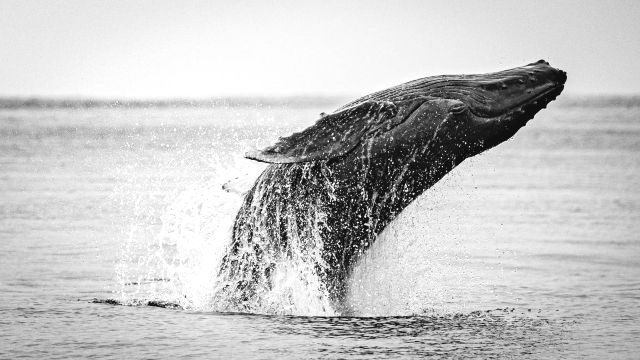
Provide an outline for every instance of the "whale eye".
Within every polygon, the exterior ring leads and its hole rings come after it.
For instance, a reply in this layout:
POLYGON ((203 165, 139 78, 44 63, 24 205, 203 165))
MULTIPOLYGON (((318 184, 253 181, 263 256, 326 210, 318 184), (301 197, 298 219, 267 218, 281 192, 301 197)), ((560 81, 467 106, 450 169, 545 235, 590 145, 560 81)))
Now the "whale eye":
POLYGON ((464 113, 467 109, 467 108, 466 104, 460 103, 456 104, 455 104, 449 108, 449 112, 455 114, 459 114, 464 113))

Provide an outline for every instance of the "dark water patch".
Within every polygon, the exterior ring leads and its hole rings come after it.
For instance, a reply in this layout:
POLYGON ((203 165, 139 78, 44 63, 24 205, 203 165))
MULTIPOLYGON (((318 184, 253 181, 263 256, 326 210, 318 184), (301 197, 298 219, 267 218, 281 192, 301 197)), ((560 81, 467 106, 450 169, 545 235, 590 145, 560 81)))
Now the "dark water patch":
POLYGON ((170 282, 171 280, 172 279, 162 278, 147 278, 137 281, 125 282, 124 285, 127 286, 139 285, 157 282, 170 282))
POLYGON ((184 308, 180 305, 175 303, 158 300, 136 300, 126 301, 126 302, 114 299, 99 299, 95 298, 89 301, 90 303, 99 304, 113 305, 118 306, 125 306, 138 307, 143 306, 164 308, 176 310, 183 310, 184 308))

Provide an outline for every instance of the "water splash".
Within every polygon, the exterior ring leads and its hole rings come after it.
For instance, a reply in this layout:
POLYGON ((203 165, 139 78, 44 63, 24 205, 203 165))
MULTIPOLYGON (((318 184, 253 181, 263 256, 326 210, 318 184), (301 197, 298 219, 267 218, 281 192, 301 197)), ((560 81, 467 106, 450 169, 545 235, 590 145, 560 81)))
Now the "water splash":
MULTIPOLYGON (((400 316, 464 313, 481 309, 490 309, 498 303, 494 294, 496 284, 506 275, 500 263, 494 268, 498 259, 497 252, 503 245, 495 243, 495 228, 482 223, 483 218, 476 216, 478 204, 490 202, 488 196, 474 190, 473 168, 482 161, 471 159, 460 167, 469 171, 454 170, 408 206, 390 223, 354 266, 348 281, 348 309, 351 314, 361 316, 400 316)), ((501 289, 501 296, 505 295, 505 289, 501 289)))
POLYGON ((156 219, 159 223, 132 223, 122 252, 123 256, 116 269, 120 285, 120 295, 123 302, 145 299, 161 300, 178 304, 184 308, 205 311, 212 309, 211 298, 218 266, 230 235, 233 222, 233 215, 239 205, 240 195, 223 191, 221 181, 214 181, 201 187, 184 190, 174 197, 161 215, 156 219), (149 281, 149 279, 162 279, 162 281, 149 281))
MULTIPOLYGON (((241 188, 250 186, 260 168, 251 169, 226 166, 221 176, 180 192, 160 202, 161 213, 153 216, 148 206, 140 205, 144 201, 136 201, 138 206, 133 209, 138 215, 133 218, 123 247, 121 260, 116 268, 119 285, 119 301, 125 304, 138 304, 149 300, 175 304, 185 309, 199 311, 224 311, 278 314, 309 315, 335 315, 327 291, 319 278, 318 269, 322 267, 322 238, 320 232, 323 225, 324 215, 318 206, 307 204, 306 213, 300 212, 300 203, 292 202, 276 209, 275 218, 280 219, 290 235, 286 247, 280 247, 281 240, 276 233, 267 233, 274 218, 273 209, 255 202, 247 208, 251 218, 247 221, 253 231, 240 232, 238 236, 258 247, 234 248, 234 257, 225 258, 232 246, 233 225, 245 193, 241 188), (249 280, 256 295, 250 299, 243 298, 241 285, 249 280), (256 278, 252 275, 256 272, 269 275, 256 278), (237 183, 245 183, 238 188, 237 183), (232 261, 238 266, 230 266, 232 261)), ((256 192, 271 192, 260 182, 256 188, 256 192)))

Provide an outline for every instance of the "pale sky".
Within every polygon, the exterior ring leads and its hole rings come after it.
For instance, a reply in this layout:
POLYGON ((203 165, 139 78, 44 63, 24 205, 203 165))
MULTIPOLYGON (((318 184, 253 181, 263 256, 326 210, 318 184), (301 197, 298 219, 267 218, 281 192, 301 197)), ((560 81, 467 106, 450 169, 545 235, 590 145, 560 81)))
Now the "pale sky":
POLYGON ((147 98, 261 95, 361 95, 420 77, 450 73, 491 72, 543 59, 569 72, 566 93, 640 94, 640 1, 379 1, 102 1, 0 0, 0 96, 21 96, 147 98))

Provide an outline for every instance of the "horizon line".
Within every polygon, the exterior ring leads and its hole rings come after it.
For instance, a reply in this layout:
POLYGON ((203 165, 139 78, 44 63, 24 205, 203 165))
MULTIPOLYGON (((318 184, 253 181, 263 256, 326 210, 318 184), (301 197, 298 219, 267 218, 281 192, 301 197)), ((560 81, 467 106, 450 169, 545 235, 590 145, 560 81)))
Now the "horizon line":
MULTIPOLYGON (((329 105, 336 105, 358 97, 342 94, 301 94, 299 95, 243 95, 196 97, 126 97, 121 98, 111 97, 65 96, 26 96, 20 95, 12 96, 0 95, 0 109, 31 108, 59 108, 128 107, 132 108, 147 107, 176 107, 185 106, 189 107, 222 106, 278 106, 301 107, 329 105)), ((625 103, 640 104, 640 93, 573 93, 563 94, 564 102, 568 101, 573 102, 585 99, 600 99, 605 101, 620 100, 625 103)))

